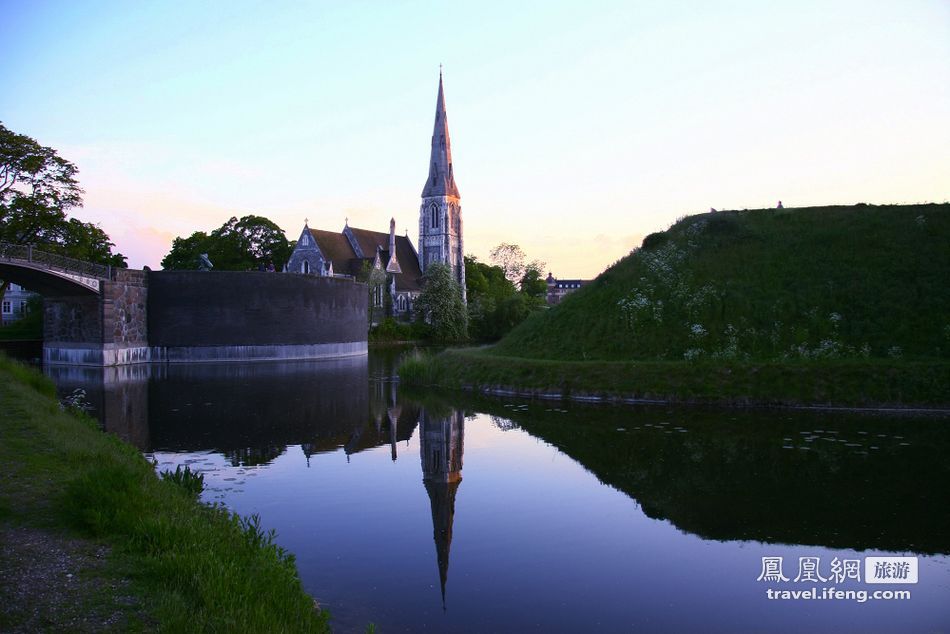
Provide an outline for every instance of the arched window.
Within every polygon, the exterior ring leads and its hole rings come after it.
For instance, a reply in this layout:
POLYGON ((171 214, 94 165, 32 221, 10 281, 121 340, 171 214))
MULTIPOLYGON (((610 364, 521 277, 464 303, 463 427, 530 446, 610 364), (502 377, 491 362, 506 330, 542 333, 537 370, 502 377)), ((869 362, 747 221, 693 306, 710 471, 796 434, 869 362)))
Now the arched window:
POLYGON ((307 274, 311 273, 310 272, 310 265, 308 260, 304 260, 302 264, 301 269, 302 273, 307 274))
POLYGON ((430 208, 430 223, 432 228, 439 228, 439 217, 438 210, 437 206, 433 204, 430 208))
POLYGON ((399 300, 399 310, 404 313, 407 309, 407 305, 406 296, 404 295, 400 295, 399 300))

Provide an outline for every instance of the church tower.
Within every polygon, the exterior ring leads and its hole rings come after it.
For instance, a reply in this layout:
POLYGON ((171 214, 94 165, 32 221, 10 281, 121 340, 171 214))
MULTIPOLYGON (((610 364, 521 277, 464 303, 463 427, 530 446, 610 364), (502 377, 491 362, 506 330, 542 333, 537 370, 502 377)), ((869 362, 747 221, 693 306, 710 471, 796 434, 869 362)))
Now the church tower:
POLYGON ((433 263, 447 263, 461 287, 463 301, 466 301, 465 272, 463 253, 463 233, 459 191, 455 183, 441 71, 439 84, 429 167, 429 175, 423 190, 420 211, 418 251, 422 273, 433 263))

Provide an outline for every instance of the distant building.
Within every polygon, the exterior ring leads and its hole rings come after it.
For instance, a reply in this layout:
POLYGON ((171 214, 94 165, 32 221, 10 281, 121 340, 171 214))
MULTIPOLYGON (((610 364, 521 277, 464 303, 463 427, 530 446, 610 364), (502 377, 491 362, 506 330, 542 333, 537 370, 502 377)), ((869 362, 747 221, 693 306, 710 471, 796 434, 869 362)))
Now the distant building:
POLYGON ((285 269, 288 272, 328 276, 351 276, 369 281, 378 280, 373 300, 374 308, 389 306, 389 315, 401 318, 409 318, 416 299, 421 292, 422 278, 428 266, 435 263, 447 263, 461 287, 462 299, 466 300, 463 249, 463 239, 460 196, 454 177, 441 71, 434 127, 431 143, 429 174, 423 190, 419 216, 419 253, 406 236, 395 236, 395 220, 391 218, 389 234, 350 227, 347 222, 341 233, 312 229, 306 223, 285 269))
POLYGON ((546 296, 547 304, 551 306, 560 303, 565 296, 577 290, 590 282, 590 280, 574 279, 556 279, 550 272, 546 280, 547 284, 547 292, 546 296))
POLYGON ((24 289, 21 286, 11 283, 5 294, 0 301, 0 316, 4 325, 18 320, 25 315, 28 302, 30 298, 37 294, 24 289))

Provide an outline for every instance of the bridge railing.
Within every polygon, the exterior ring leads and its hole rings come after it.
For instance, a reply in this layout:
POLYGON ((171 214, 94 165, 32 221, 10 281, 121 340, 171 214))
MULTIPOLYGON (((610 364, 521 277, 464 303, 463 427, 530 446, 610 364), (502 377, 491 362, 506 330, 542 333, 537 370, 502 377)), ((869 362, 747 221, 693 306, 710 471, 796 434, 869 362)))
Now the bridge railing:
POLYGON ((30 245, 19 245, 0 241, 0 260, 17 260, 30 262, 45 268, 80 275, 86 277, 112 280, 112 266, 92 263, 37 249, 30 245))

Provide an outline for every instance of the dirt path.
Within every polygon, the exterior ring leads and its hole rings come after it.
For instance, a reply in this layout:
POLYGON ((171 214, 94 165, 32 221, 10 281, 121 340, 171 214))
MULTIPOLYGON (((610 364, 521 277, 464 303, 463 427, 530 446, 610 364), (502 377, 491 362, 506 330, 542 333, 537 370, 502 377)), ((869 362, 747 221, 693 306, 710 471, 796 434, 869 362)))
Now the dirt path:
POLYGON ((128 588, 128 580, 117 580, 107 566, 108 548, 85 540, 72 538, 37 528, 0 525, 0 631, 12 633, 57 632, 109 632, 142 631, 150 629, 143 621, 137 601, 128 588))

